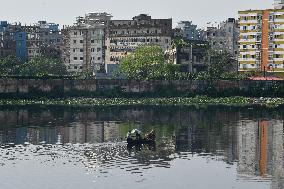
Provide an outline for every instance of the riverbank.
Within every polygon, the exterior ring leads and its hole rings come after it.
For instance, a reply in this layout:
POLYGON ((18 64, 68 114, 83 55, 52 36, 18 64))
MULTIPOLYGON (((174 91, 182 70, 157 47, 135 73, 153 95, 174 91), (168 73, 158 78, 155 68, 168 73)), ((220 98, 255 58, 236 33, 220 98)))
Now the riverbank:
POLYGON ((234 106, 238 107, 249 106, 262 106, 271 108, 278 107, 284 105, 284 98, 258 98, 236 97, 231 97, 213 98, 205 96, 195 96, 197 97, 185 98, 178 97, 174 98, 81 98, 41 99, 37 100, 17 99, 0 99, 0 106, 38 106, 36 105, 45 106, 60 106, 83 107, 95 107, 118 106, 197 106, 195 105, 203 106, 234 106))

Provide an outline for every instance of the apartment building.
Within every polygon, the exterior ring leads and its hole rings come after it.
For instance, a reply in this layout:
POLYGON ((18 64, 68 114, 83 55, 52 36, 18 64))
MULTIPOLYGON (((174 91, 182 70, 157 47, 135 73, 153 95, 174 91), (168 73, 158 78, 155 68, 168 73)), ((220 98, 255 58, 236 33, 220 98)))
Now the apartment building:
POLYGON ((141 14, 136 16, 131 20, 112 20, 109 22, 107 35, 106 42, 107 49, 106 50, 106 64, 115 64, 119 63, 122 58, 133 51, 140 46, 153 44, 159 46, 165 51, 169 48, 171 44, 172 24, 172 19, 152 19, 151 16, 145 14, 141 14))
POLYGON ((22 61, 26 60, 27 56, 26 45, 26 34, 22 29, 21 25, 16 23, 14 24, 10 24, 6 21, 0 21, 0 57, 6 57, 10 55, 18 57, 22 61))
POLYGON ((240 51, 238 60, 239 64, 238 69, 240 72, 255 71, 260 71, 278 73, 284 72, 284 10, 282 4, 284 3, 281 1, 275 1, 275 9, 259 10, 253 10, 239 11, 239 22, 240 28, 239 47, 239 51, 240 51))
POLYGON ((63 40, 64 46, 64 52, 63 58, 68 72, 77 73, 84 71, 93 71, 95 65, 99 66, 105 63, 105 33, 106 27, 108 23, 112 16, 106 13, 90 13, 85 15, 85 17, 78 17, 75 24, 71 26, 66 27, 62 32, 65 36, 63 40))
POLYGON ((39 21, 36 24, 28 26, 22 26, 22 30, 26 33, 27 37, 26 36, 27 42, 26 41, 27 52, 27 56, 29 59, 36 56, 45 56, 49 57, 58 58, 60 57, 60 46, 62 42, 62 36, 59 27, 59 25, 54 23, 48 23, 45 21, 39 21))
POLYGON ((13 38, 10 34, 9 29, 9 25, 7 21, 0 21, 0 57, 5 57, 9 55, 16 55, 16 44, 13 38))

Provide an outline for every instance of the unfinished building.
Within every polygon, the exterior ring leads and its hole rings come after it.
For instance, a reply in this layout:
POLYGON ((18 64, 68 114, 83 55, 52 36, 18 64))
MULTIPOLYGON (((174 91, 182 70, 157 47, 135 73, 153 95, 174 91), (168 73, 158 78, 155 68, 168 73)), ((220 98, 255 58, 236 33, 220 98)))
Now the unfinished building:
POLYGON ((212 49, 217 51, 224 52, 226 52, 225 51, 229 53, 237 60, 238 56, 238 45, 239 31, 238 22, 233 18, 229 18, 227 21, 223 22, 219 25, 216 27, 207 27, 207 40, 209 43, 212 49))
POLYGON ((187 45, 177 45, 172 49, 166 51, 165 55, 168 62, 168 63, 172 63, 178 65, 180 65, 180 71, 182 72, 194 74, 207 69, 206 60, 206 59, 208 44, 206 41, 200 41, 194 40, 196 41, 187 41, 187 45))
POLYGON ((193 21, 180 21, 179 23, 178 21, 178 25, 173 31, 173 37, 176 38, 181 38, 189 40, 193 40, 204 41, 206 40, 206 33, 204 30, 200 29, 197 28, 197 25, 195 25, 191 22, 193 21))

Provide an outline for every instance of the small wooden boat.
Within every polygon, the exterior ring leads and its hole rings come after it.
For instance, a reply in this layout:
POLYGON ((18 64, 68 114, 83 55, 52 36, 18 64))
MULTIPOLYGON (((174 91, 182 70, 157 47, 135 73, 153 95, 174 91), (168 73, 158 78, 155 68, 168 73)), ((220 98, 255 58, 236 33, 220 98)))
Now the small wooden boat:
POLYGON ((133 130, 128 132, 127 135, 127 143, 130 144, 136 145, 143 144, 151 144, 155 143, 155 131, 153 130, 150 132, 146 134, 145 135, 143 139, 141 135, 143 133, 137 129, 133 129, 133 130))

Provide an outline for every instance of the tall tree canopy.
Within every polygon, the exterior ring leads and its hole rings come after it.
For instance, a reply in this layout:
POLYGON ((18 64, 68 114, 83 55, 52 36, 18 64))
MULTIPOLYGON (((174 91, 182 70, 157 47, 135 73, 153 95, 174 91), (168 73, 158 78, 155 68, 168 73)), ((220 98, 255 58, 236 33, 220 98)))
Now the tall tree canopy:
POLYGON ((121 73, 129 79, 143 80, 156 79, 163 79, 171 77, 170 75, 172 75, 175 70, 174 65, 169 65, 165 63, 165 60, 163 50, 158 46, 142 46, 138 48, 134 51, 134 52, 126 56, 122 61, 119 68, 121 73))
POLYGON ((20 67, 22 63, 21 63, 19 59, 18 59, 14 56, 7 56, 9 57, 1 58, 0 61, 0 75, 4 76, 9 75, 18 75, 19 73, 20 67))
POLYGON ((37 76, 56 75, 54 76, 64 75, 67 73, 65 65, 59 60, 57 59, 52 59, 40 56, 38 56, 31 59, 27 62, 21 65, 20 71, 20 75, 31 76, 37 76))

